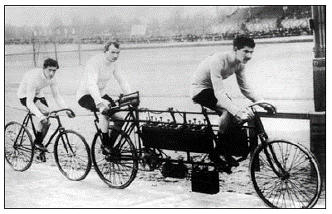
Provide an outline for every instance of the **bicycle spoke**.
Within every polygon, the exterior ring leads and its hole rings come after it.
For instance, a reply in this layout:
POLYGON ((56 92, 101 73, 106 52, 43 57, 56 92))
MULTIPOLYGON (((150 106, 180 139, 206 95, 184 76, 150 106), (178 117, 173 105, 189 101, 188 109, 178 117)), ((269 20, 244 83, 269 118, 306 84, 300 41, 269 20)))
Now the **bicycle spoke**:
POLYGON ((297 162, 300 151, 297 149, 296 149, 293 155, 292 161, 290 161, 290 168, 293 168, 295 163, 297 162))
POLYGON ((306 205, 303 202, 304 199, 307 202, 309 202, 311 198, 312 197, 307 196, 306 191, 302 190, 296 185, 290 182, 290 185, 293 187, 289 190, 291 191, 295 194, 292 195, 297 198, 297 202, 302 204, 302 208, 303 207, 306 205), (303 197, 300 197, 301 196, 303 197))
POLYGON ((307 191, 303 189, 301 189, 299 188, 303 186, 299 184, 299 185, 294 184, 296 183, 291 183, 290 181, 290 184, 292 187, 291 191, 295 193, 294 195, 300 200, 299 196, 303 196, 300 198, 307 199, 308 202, 310 199, 309 195, 308 197, 306 193, 308 192, 307 191))

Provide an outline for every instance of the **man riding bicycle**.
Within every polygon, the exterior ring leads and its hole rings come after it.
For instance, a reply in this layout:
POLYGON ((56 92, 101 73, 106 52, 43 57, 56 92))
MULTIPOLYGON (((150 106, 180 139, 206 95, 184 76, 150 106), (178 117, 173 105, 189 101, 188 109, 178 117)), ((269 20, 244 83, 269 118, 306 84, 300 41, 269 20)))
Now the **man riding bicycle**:
MULTIPOLYGON (((255 47, 255 43, 253 39, 241 36, 238 36, 233 42, 233 49, 231 52, 221 53, 221 52, 211 55, 201 62, 194 75, 191 82, 191 96, 194 102, 206 107, 217 112, 220 116, 218 123, 219 131, 219 135, 226 133, 233 119, 239 124, 251 119, 255 116, 250 109, 237 106, 228 96, 225 92, 223 80, 234 74, 236 75, 238 85, 242 94, 252 101, 257 102, 263 101, 263 97, 255 92, 247 78, 248 73, 245 69, 245 64, 251 59, 255 47)), ((237 166, 238 164, 230 157, 226 156, 227 164, 237 166)), ((221 159, 215 155, 211 154, 213 160, 218 162, 223 163, 221 159)), ((260 104, 260 106, 268 110, 272 110, 267 104, 260 104)))
MULTIPOLYGON (((43 151, 47 151, 46 150, 42 143, 44 135, 47 131, 49 125, 47 121, 47 116, 50 111, 46 100, 41 90, 46 87, 50 86, 52 96, 53 96, 57 104, 61 108, 68 108, 59 92, 56 81, 55 77, 55 73, 59 68, 58 62, 54 59, 48 58, 43 62, 43 68, 35 68, 27 72, 24 76, 21 82, 17 93, 20 100, 21 104, 29 109, 38 119, 38 124, 36 130, 36 134, 34 144, 37 148, 43 151)), ((70 111, 66 111, 69 117, 75 117, 70 111)))
MULTIPOLYGON (((109 114, 109 106, 115 106, 115 102, 107 93, 107 86, 114 86, 115 82, 117 82, 124 93, 127 94, 132 93, 129 85, 118 66, 117 61, 120 51, 118 42, 108 42, 104 47, 104 53, 92 57, 86 64, 80 87, 77 92, 77 98, 80 106, 94 112, 98 111, 101 112, 101 122, 100 127, 102 134, 102 141, 103 151, 108 153, 111 152, 113 144, 118 136, 118 132, 114 132, 108 133, 109 127, 109 119, 113 119, 114 123, 113 129, 120 130, 124 122, 122 116, 118 113, 109 114)), ((138 105, 138 103, 131 103, 134 105, 138 105)))

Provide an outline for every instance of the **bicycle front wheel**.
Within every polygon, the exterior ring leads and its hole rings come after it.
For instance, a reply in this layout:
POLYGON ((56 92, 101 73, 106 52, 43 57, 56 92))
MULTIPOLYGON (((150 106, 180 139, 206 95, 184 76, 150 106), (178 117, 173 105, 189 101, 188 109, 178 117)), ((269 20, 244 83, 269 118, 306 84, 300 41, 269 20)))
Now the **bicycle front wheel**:
POLYGON ((298 144, 282 140, 275 140, 259 146, 254 153, 250 164, 251 178, 255 189, 258 195, 269 207, 278 208, 312 208, 317 202, 320 196, 322 189, 322 180, 317 160, 312 153, 302 146, 298 144))
POLYGON ((99 176, 109 187, 121 189, 128 187, 135 178, 137 173, 138 167, 138 161, 136 151, 134 146, 129 137, 124 132, 120 132, 114 129, 111 129, 112 132, 118 132, 118 136, 114 144, 113 150, 114 151, 110 154, 103 153, 101 146, 102 141, 100 135, 97 133, 94 138, 91 149, 91 155, 93 164, 96 171, 99 176))
POLYGON ((4 136, 5 134, 5 158, 11 167, 16 171, 24 171, 28 169, 31 165, 33 160, 34 153, 33 148, 33 143, 31 135, 27 128, 20 124, 16 122, 9 122, 5 127, 5 131, 4 136))
POLYGON ((90 149, 84 138, 79 134, 74 131, 66 130, 58 135, 54 145, 54 154, 56 163, 59 169, 64 176, 70 180, 77 181, 83 180, 88 174, 90 172, 91 166, 90 149))

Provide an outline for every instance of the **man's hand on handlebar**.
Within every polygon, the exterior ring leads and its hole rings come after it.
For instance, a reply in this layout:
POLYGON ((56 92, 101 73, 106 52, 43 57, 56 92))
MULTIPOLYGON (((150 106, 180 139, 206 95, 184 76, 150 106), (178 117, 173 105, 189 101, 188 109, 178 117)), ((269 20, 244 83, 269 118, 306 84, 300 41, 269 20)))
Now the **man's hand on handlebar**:
POLYGON ((46 116, 41 116, 39 119, 39 123, 43 125, 47 124, 48 122, 48 117, 46 116))
POLYGON ((262 103, 258 105, 263 108, 267 111, 268 114, 275 114, 276 112, 275 106, 274 108, 273 106, 266 103, 262 103))
POLYGON ((235 116, 236 121, 237 119, 238 124, 242 124, 254 118, 255 115, 254 114, 251 109, 247 108, 240 110, 235 116))
POLYGON ((133 107, 137 108, 139 106, 140 102, 140 100, 138 99, 134 99, 130 101, 130 103, 133 107))
POLYGON ((104 100, 100 103, 96 105, 98 106, 96 106, 100 112, 103 112, 107 110, 109 105, 111 104, 106 100, 104 100))
POLYGON ((127 95, 120 94, 119 99, 116 101, 118 102, 120 106, 127 105, 129 104, 134 107, 138 107, 140 103, 139 95, 138 92, 133 92, 135 93, 125 94, 127 95))
POLYGON ((67 114, 69 118, 74 118, 75 117, 75 113, 72 111, 66 111, 66 115, 67 114))

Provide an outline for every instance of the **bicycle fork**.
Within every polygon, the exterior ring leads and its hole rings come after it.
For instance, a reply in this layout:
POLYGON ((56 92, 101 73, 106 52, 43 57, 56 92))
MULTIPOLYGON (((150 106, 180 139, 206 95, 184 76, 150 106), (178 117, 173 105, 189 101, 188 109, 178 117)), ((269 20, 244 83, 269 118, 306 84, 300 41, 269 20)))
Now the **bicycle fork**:
POLYGON ((268 145, 264 147, 264 153, 269 164, 273 171, 277 176, 283 180, 284 180, 288 179, 290 175, 289 174, 284 168, 281 164, 276 155, 272 146, 273 145, 269 145, 267 142, 268 137, 264 128, 262 122, 259 117, 256 116, 254 119, 255 125, 255 130, 259 138, 263 144, 268 145))
POLYGON ((289 178, 290 174, 287 172, 278 159, 274 150, 272 146, 267 143, 267 136, 266 134, 264 135, 259 135, 260 140, 266 145, 263 149, 267 160, 272 170, 281 180, 285 180, 289 178))
POLYGON ((70 143, 69 142, 68 136, 64 131, 64 129, 59 129, 60 134, 59 132, 60 136, 61 134, 60 138, 62 139, 63 145, 67 154, 72 153, 70 154, 75 155, 72 147, 70 143))

